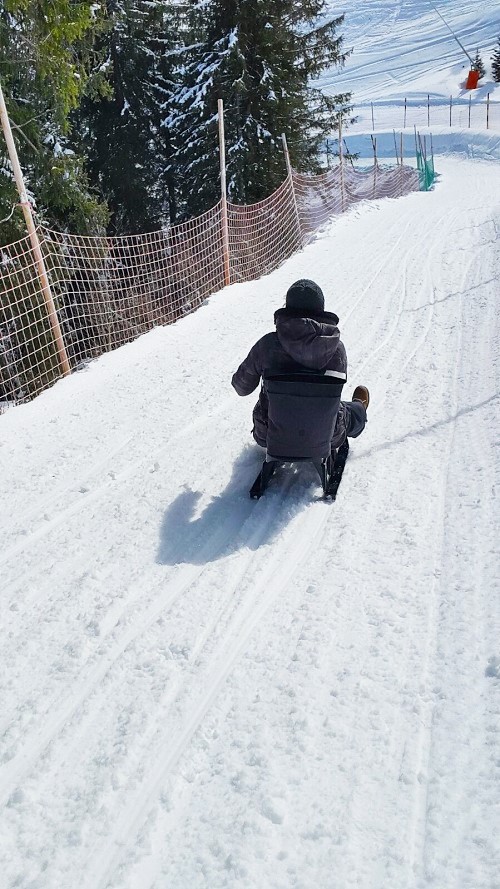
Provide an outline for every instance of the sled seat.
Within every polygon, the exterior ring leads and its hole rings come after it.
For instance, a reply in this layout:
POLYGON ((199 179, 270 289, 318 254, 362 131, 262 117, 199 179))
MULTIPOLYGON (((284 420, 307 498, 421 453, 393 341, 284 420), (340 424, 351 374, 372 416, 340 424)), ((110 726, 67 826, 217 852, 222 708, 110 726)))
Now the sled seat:
POLYGON ((286 464, 307 461, 312 462, 319 474, 324 494, 327 495, 334 466, 331 447, 342 390, 345 380, 329 372, 323 373, 302 372, 268 376, 263 379, 263 387, 268 403, 268 420, 266 456, 259 474, 250 491, 250 496, 257 499, 264 493, 277 467, 286 464))

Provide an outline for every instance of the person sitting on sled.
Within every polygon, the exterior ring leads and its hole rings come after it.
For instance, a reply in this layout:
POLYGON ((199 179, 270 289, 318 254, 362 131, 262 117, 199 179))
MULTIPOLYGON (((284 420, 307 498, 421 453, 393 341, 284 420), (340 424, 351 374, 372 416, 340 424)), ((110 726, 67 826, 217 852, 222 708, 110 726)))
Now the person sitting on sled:
MULTIPOLYGON (((232 377, 232 385, 240 397, 253 393, 262 379, 271 375, 304 372, 326 373, 341 380, 347 380, 347 360, 345 347, 340 338, 338 315, 324 310, 324 296, 322 290, 314 281, 302 279, 291 285, 286 294, 286 305, 274 313, 276 330, 265 335, 257 341, 232 377)), ((339 407, 331 445, 332 451, 339 449, 346 439, 358 437, 366 427, 369 390, 364 386, 356 386, 351 401, 341 401, 339 407)), ((267 445, 267 425, 268 407, 266 391, 262 388, 253 412, 253 435, 256 442, 264 449, 267 445)))

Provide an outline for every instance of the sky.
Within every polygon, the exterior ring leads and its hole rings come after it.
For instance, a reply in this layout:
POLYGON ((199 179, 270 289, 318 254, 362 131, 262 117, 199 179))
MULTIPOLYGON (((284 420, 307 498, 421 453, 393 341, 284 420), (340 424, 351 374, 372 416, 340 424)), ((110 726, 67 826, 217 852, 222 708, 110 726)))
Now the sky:
MULTIPOLYGON (((309 245, 272 274, 252 283, 233 285, 210 297, 197 312, 93 362, 30 402, 0 415, 1 530, 0 571, 0 874, 5 889, 420 889, 499 889, 500 782, 499 415, 500 130, 440 128, 435 131, 438 177, 432 192, 360 203, 327 224, 309 245), (253 397, 238 398, 230 378, 256 339, 268 331, 292 281, 313 277, 325 292, 327 310, 336 311, 349 365, 346 398, 357 384, 367 385, 371 395, 366 431, 352 445, 338 499, 326 503, 311 466, 283 467, 259 502, 247 497, 263 455, 250 436, 253 397)), ((445 94, 461 75, 446 35, 423 3, 355 0, 347 33, 359 49, 344 73, 357 100, 385 107, 380 145, 393 139, 389 111, 398 95, 445 94), (385 75, 396 59, 404 59, 396 80, 385 75)), ((451 0, 440 5, 474 48, 493 45, 500 27, 493 3, 471 11, 451 0)))

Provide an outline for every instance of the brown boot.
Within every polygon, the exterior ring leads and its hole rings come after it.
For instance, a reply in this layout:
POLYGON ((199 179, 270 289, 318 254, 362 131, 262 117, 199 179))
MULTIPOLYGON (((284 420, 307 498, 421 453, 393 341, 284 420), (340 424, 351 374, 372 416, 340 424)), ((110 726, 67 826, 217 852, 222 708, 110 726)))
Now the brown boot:
POLYGON ((364 386, 360 385, 355 388, 352 397, 352 401, 360 401, 364 406, 366 411, 368 407, 370 398, 368 389, 364 386))

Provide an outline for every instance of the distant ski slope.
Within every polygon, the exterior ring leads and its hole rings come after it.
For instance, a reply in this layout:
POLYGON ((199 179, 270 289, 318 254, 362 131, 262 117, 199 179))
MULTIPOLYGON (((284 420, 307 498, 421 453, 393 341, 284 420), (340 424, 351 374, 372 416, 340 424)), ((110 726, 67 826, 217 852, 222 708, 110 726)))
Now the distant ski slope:
MULTIPOLYGON (((474 57, 478 48, 488 72, 474 96, 481 96, 500 87, 491 81, 490 56, 500 32, 500 8, 497 0, 485 0, 480 4, 465 4, 457 0, 439 0, 432 4, 425 0, 361 0, 345 10, 345 23, 342 29, 346 48, 353 51, 343 71, 326 74, 322 79, 322 84, 333 92, 352 91, 355 105, 383 101, 389 103, 405 99, 426 99, 429 92, 433 99, 449 100, 450 95, 457 98, 463 91, 461 86, 469 67, 469 61, 433 7, 437 8, 469 54, 474 57)), ((332 14, 339 14, 338 4, 331 3, 332 14)))

